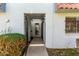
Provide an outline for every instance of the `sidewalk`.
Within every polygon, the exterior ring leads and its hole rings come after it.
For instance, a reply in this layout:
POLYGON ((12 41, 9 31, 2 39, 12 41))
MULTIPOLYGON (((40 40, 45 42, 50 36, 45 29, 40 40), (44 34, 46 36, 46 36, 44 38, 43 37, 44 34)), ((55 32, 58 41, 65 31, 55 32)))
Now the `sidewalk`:
POLYGON ((33 40, 28 48, 27 55, 28 56, 48 56, 47 50, 46 49, 41 39, 37 38, 33 39, 33 40))

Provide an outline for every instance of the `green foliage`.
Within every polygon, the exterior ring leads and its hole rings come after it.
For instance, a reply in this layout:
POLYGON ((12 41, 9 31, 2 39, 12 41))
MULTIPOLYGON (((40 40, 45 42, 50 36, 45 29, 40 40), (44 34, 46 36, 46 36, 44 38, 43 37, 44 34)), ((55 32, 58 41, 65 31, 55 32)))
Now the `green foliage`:
POLYGON ((5 39, 9 41, 14 41, 19 40, 23 39, 21 40, 26 40, 26 38, 23 34, 15 33, 8 33, 10 34, 6 34, 0 35, 0 39, 5 39))

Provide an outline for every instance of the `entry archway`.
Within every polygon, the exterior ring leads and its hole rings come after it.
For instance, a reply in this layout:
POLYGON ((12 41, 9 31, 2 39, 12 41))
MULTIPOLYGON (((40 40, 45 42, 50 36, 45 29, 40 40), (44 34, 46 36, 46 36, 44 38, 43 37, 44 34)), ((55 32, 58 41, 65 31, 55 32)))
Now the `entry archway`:
MULTIPOLYGON (((25 33, 27 37, 29 43, 30 41, 31 43, 33 36, 34 38, 34 34, 30 32, 34 32, 31 30, 34 29, 30 26, 32 25, 34 25, 30 22, 37 19, 41 20, 41 25, 40 29, 41 27, 40 31, 41 29, 41 34, 40 35, 42 36, 40 36, 43 40, 44 38, 44 33, 43 33, 45 26, 44 28, 45 22, 45 14, 43 13, 24 13, 24 17, 25 23, 24 21, 25 25, 25 33)), ((39 27, 39 23, 35 23, 37 27, 38 25, 39 27)), ((37 30, 36 34, 39 34, 37 30)), ((44 41, 44 43, 45 43, 45 42, 44 41)))

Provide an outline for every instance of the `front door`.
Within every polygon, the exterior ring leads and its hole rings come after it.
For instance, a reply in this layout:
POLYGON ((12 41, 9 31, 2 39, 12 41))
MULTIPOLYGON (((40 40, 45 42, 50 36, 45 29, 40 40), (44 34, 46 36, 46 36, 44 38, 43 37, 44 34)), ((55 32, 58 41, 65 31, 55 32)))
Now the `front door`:
POLYGON ((32 31, 31 29, 32 33, 32 37, 41 37, 41 28, 42 20, 40 19, 33 19, 31 22, 31 27, 32 31))

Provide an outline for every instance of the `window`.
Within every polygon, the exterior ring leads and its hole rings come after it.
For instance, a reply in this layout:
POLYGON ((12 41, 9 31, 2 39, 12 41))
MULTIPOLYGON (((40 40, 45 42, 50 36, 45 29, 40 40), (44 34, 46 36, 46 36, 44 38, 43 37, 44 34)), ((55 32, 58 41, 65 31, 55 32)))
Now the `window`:
POLYGON ((79 32, 79 20, 77 20, 77 32, 79 32))
POLYGON ((0 3, 0 12, 5 12, 6 10, 6 3, 0 3))
POLYGON ((78 18, 74 17, 66 17, 65 23, 65 27, 66 33, 78 33, 79 31, 79 22, 78 18))

